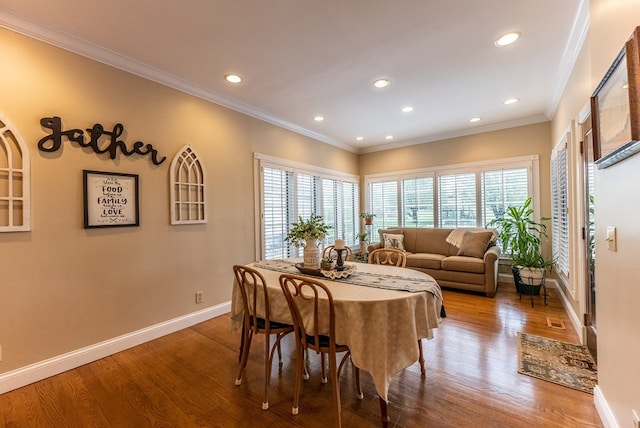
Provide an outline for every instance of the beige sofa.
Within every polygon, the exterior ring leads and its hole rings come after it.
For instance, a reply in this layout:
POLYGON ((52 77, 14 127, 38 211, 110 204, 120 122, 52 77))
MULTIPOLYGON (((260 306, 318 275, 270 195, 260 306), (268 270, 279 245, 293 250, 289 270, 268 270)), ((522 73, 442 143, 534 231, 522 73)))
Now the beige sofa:
POLYGON ((486 229, 458 229, 452 235, 453 229, 425 228, 393 228, 389 229, 379 229, 380 241, 369 246, 367 250, 384 247, 386 233, 388 239, 387 246, 396 246, 400 240, 407 254, 407 267, 429 274, 443 287, 481 292, 492 298, 496 294, 497 283, 499 250, 496 246, 492 232, 486 229))

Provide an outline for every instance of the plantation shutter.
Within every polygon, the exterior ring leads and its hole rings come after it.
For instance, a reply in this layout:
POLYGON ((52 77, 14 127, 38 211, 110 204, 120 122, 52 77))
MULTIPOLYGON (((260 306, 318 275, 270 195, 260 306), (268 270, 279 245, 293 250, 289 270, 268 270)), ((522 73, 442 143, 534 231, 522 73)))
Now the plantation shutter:
POLYGON ((483 172, 481 177, 482 195, 482 225, 485 225, 496 218, 500 217, 507 209, 510 206, 521 206, 529 196, 528 183, 528 172, 527 168, 516 168, 514 169, 502 169, 483 172))
POLYGON ((336 238, 342 236, 342 223, 337 221, 340 216, 341 207, 338 206, 337 201, 341 200, 341 196, 337 193, 343 189, 338 189, 337 182, 331 179, 322 179, 323 207, 323 211, 322 213, 325 223, 332 227, 325 238, 324 245, 330 245, 334 243, 336 238))
POLYGON ((298 173, 296 176, 297 189, 296 190, 296 196, 297 211, 295 221, 301 216, 307 220, 310 216, 310 215, 315 213, 320 214, 318 208, 319 204, 318 177, 308 174, 298 173))
POLYGON ((442 175, 438 177, 439 227, 447 228, 466 227, 476 227, 477 221, 476 174, 472 173, 461 173, 442 175))
POLYGON ((343 235, 340 237, 345 240, 345 244, 357 249, 358 244, 356 235, 359 233, 359 187, 356 183, 343 181, 342 184, 342 215, 343 235))
MULTIPOLYGON (((376 229, 383 228, 396 227, 400 225, 399 220, 398 191, 398 182, 396 179, 389 181, 372 182, 370 186, 370 195, 371 207, 370 212, 376 215, 374 222, 376 229)), ((369 238, 377 238, 373 236, 369 238)))
POLYGON ((293 257, 295 255, 292 250, 284 241, 286 235, 290 225, 293 220, 293 172, 282 169, 267 167, 261 167, 262 171, 262 194, 263 205, 262 209, 263 223, 263 241, 265 258, 269 259, 293 257))
POLYGON ((406 227, 435 227, 434 210, 434 182, 433 177, 423 177, 402 180, 402 197, 403 225, 406 227))
POLYGON ((569 276, 569 235, 568 212, 568 191, 567 150, 566 143, 552 153, 551 165, 552 195, 552 234, 553 238, 552 243, 553 254, 556 258, 556 269, 558 273, 569 276))

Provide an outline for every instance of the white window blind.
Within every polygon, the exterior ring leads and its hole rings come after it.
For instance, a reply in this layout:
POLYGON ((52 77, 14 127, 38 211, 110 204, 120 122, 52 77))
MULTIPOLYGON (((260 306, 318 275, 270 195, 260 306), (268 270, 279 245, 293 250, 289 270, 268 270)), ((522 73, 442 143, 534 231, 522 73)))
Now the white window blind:
POLYGON ((481 176, 482 196, 482 224, 485 225, 496 218, 500 217, 506 210, 510 206, 517 206, 522 205, 529 196, 528 181, 528 172, 527 168, 515 168, 511 169, 501 169, 489 171, 484 171, 481 176))
POLYGON ((402 206, 404 222, 405 227, 435 227, 434 208, 434 181, 433 177, 422 177, 420 178, 408 178, 402 180, 402 206))
POLYGON ((309 171, 277 164, 261 161, 260 166, 261 170, 262 234, 262 248, 261 257, 267 259, 294 257, 302 254, 302 248, 289 247, 284 240, 293 222, 298 221, 300 216, 306 219, 312 214, 319 214, 323 216, 323 220, 333 228, 325 239, 324 245, 333 243, 337 238, 344 239, 346 245, 353 247, 357 245, 356 235, 359 230, 359 187, 356 176, 351 180, 340 177, 332 177, 324 171, 320 172, 309 171))
POLYGON ((377 228, 383 228, 396 227, 400 225, 399 220, 398 189, 398 180, 374 182, 370 184, 370 198, 371 204, 370 212, 376 215, 374 219, 377 228))
POLYGON ((295 218, 293 211, 293 172, 281 169, 266 167, 262 167, 262 210, 263 252, 266 259, 293 257, 290 247, 283 241, 286 235, 290 225, 295 218))
POLYGON ((538 156, 528 156, 486 162, 429 168, 424 170, 392 173, 371 177, 365 177, 367 192, 366 210, 376 214, 374 221, 376 228, 400 226, 409 227, 483 227, 511 205, 520 205, 531 195, 535 200, 539 199, 538 176, 538 156))
POLYGON ((341 200, 342 187, 338 188, 337 181, 329 179, 322 179, 323 197, 323 211, 322 213, 324 221, 332 227, 325 239, 325 245, 333 243, 337 237, 343 237, 343 228, 341 222, 339 222, 341 207, 336 201, 341 200))
POLYGON ((552 247, 554 256, 557 258, 556 265, 557 272, 566 276, 569 276, 569 245, 568 192, 567 149, 566 144, 562 144, 560 148, 552 153, 551 165, 552 195, 552 226, 553 242, 552 247))
POLYGON ((356 248, 358 244, 356 235, 360 232, 359 219, 360 206, 359 197, 359 187, 358 183, 342 181, 342 204, 338 204, 342 207, 342 218, 341 222, 343 230, 343 236, 347 245, 356 248))
POLYGON ((297 214, 296 219, 300 216, 304 218, 309 218, 310 215, 319 211, 320 200, 320 196, 318 191, 319 187, 319 178, 308 174, 304 174, 298 173, 296 176, 297 189, 296 187, 297 214))
POLYGON ((477 224, 477 206, 476 173, 458 173, 456 174, 442 175, 438 177, 439 225, 444 228, 467 227, 475 227, 477 224))

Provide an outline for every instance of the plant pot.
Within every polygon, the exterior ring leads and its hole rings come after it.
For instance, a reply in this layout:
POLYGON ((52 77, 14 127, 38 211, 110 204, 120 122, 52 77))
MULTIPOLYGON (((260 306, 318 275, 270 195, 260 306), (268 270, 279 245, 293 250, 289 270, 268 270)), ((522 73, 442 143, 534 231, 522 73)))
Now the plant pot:
POLYGON ((365 254, 367 253, 368 246, 366 242, 361 242, 359 245, 360 249, 360 253, 364 255, 365 254))
POLYGON ((531 268, 519 266, 516 266, 512 268, 516 290, 519 293, 529 295, 539 295, 541 287, 546 277, 546 270, 543 268, 531 268))
POLYGON ((373 218, 365 218, 365 225, 373 225, 373 218))

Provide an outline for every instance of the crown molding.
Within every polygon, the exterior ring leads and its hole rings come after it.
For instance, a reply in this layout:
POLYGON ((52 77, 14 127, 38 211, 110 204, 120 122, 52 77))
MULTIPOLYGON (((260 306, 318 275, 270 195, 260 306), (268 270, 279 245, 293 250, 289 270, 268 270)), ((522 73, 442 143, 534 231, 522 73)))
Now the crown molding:
POLYGON ((476 126, 470 129, 460 130, 426 136, 423 138, 401 141, 394 143, 369 147, 361 148, 359 154, 371 153, 381 151, 399 148, 449 139, 495 131, 545 122, 550 121, 545 115, 541 114, 532 116, 480 126, 476 126))
POLYGON ((354 153, 358 150, 351 146, 310 130, 280 119, 254 107, 211 90, 126 56, 122 55, 66 33, 58 31, 15 14, 0 10, 0 26, 15 32, 121 70, 179 91, 205 100, 296 133, 337 147, 354 153))
POLYGON ((562 60, 558 69, 554 80, 555 84, 545 112, 548 118, 552 118, 556 111, 574 68, 578 57, 584 45, 589 30, 590 22, 590 14, 588 0, 581 0, 578 9, 576 16, 571 29, 570 36, 562 56, 562 60))

